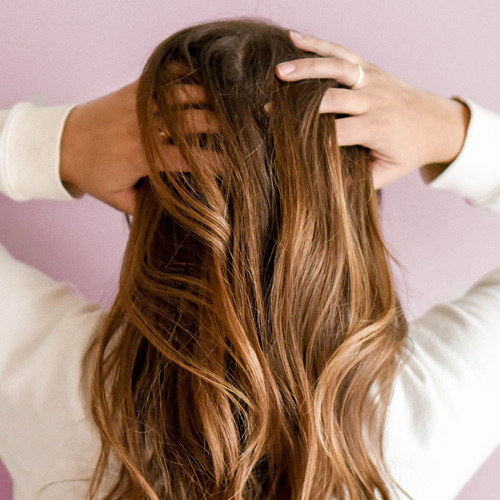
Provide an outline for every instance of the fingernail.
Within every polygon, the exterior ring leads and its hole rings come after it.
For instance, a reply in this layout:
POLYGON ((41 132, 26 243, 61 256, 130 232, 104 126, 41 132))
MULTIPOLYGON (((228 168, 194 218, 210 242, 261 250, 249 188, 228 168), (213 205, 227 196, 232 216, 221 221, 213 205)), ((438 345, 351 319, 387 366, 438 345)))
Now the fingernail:
POLYGON ((299 39, 299 38, 303 38, 303 35, 295 31, 290 30, 290 35, 291 37, 299 39))
POLYGON ((281 76, 285 76, 288 75, 294 71, 296 67, 295 64, 291 63, 282 63, 277 66, 279 72, 281 76))

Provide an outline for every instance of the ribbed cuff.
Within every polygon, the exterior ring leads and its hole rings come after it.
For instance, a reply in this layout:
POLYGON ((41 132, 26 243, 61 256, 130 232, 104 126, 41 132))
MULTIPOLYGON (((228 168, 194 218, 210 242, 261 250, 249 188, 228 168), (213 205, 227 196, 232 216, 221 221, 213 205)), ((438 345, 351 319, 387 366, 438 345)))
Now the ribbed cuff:
POLYGON ((433 188, 442 189, 453 192, 467 200, 472 205, 482 206, 491 210, 500 212, 500 156, 497 151, 500 143, 500 116, 472 102, 459 99, 470 108, 471 116, 464 145, 459 155, 441 174, 427 185, 433 188))
POLYGON ((7 196, 16 201, 24 201, 34 199, 45 199, 71 201, 76 199, 65 188, 60 178, 60 146, 63 129, 67 117, 74 105, 64 105, 52 107, 38 107, 30 103, 23 102, 15 105, 9 112, 0 137, 0 191, 7 196))

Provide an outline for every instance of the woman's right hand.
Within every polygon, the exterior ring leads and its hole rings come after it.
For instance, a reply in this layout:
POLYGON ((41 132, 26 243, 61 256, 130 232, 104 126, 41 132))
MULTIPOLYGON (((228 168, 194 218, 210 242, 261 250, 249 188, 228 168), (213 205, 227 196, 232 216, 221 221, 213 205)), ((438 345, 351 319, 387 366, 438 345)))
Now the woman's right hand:
MULTIPOLYGON (((140 131, 136 109, 138 80, 107 95, 75 107, 70 113, 65 123, 61 143, 60 170, 61 179, 67 190, 76 198, 86 193, 123 212, 134 215, 137 192, 136 185, 140 178, 150 175, 140 138, 140 131)), ((188 133, 207 133, 217 129, 217 125, 206 112, 186 109, 184 113, 186 122, 189 126, 188 133)), ((189 167, 176 146, 166 144, 159 132, 157 139, 162 148, 164 164, 172 171, 189 171, 189 167)), ((177 85, 178 98, 186 105, 203 103, 205 99, 205 92, 200 86, 188 85, 177 85)), ((214 155, 209 152, 203 152, 208 156, 214 161, 214 155)))
POLYGON ((361 65, 365 74, 363 80, 353 89, 330 89, 326 92, 320 107, 320 112, 327 113, 345 114, 350 116, 336 120, 337 138, 340 146, 363 145, 371 150, 374 188, 379 189, 421 167, 421 175, 425 182, 429 182, 457 157, 463 145, 470 117, 469 108, 460 102, 417 89, 383 71, 376 66, 363 60, 353 53, 340 45, 303 35, 296 36, 291 31, 291 39, 298 48, 324 56, 320 58, 308 58, 285 62, 277 66, 276 73, 282 80, 292 81, 310 78, 332 78, 349 87, 356 83, 360 74, 357 64, 361 65), (285 74, 286 67, 293 70, 285 74))

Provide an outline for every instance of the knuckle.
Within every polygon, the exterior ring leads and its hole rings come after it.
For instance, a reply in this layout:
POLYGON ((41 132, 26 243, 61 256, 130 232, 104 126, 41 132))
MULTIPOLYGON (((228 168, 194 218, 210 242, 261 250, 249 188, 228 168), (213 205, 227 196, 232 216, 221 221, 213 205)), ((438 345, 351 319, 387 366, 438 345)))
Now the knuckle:
POLYGON ((296 64, 296 68, 295 73, 304 76, 309 77, 313 77, 317 75, 321 71, 322 65, 322 58, 318 57, 316 58, 306 58, 302 59, 296 64))
POLYGON ((324 67, 325 59, 324 57, 318 57, 314 58, 308 59, 308 65, 309 63, 311 69, 318 70, 322 69, 324 67))
POLYGON ((309 36, 305 36, 306 41, 307 41, 309 46, 313 47, 317 47, 321 42, 321 40, 313 36, 307 35, 309 36))
MULTIPOLYGON (((351 70, 352 72, 352 63, 345 59, 341 58, 339 58, 338 61, 339 66, 342 73, 349 73, 351 70)), ((356 70, 357 72, 357 67, 356 70)))
POLYGON ((376 80, 378 75, 377 74, 376 68, 374 68, 372 64, 363 63, 362 66, 365 74, 365 78, 370 80, 372 82, 376 80))
POLYGON ((368 72, 376 72, 378 68, 376 65, 367 61, 364 61, 363 64, 364 69, 368 72))
POLYGON ((366 95, 360 92, 356 95, 352 95, 351 98, 353 102, 352 103, 352 107, 357 109, 358 113, 359 114, 363 114, 367 113, 370 108, 370 102, 366 95))
POLYGON ((377 114, 367 114, 365 121, 365 126, 367 133, 372 136, 376 136, 383 127, 382 118, 377 114))
POLYGON ((347 50, 342 44, 335 42, 329 42, 331 48, 341 51, 343 51, 347 50))
POLYGON ((318 39, 318 47, 322 49, 322 51, 326 52, 330 50, 331 48, 331 42, 322 39, 318 39))
POLYGON ((336 96, 332 91, 332 89, 328 89, 324 94, 321 103, 321 107, 328 111, 332 111, 335 110, 337 101, 336 96))

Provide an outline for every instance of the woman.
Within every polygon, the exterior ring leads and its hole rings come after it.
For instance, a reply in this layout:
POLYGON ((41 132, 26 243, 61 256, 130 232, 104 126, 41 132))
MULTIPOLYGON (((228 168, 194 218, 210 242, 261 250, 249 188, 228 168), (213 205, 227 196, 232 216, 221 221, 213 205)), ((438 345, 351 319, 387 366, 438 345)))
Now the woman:
MULTIPOLYGON (((125 111, 133 86, 69 114, 61 145, 61 179, 76 196, 85 191, 134 216, 117 301, 108 315, 4 253, 6 346, 1 365, 5 391, 4 419, 27 418, 16 431, 2 432, 2 451, 22 498, 31 498, 40 487, 47 498, 82 498, 93 470, 92 488, 113 498, 309 498, 386 498, 396 494, 384 469, 384 457, 400 486, 415 498, 451 498, 498 443, 498 403, 489 398, 500 380, 496 359, 500 276, 494 271, 459 300, 432 310, 407 328, 392 287, 386 252, 378 232, 376 189, 423 165, 421 173, 434 186, 453 189, 475 203, 498 209, 496 170, 480 164, 471 175, 466 167, 469 155, 476 156, 473 140, 467 142, 459 158, 446 167, 461 150, 469 116, 467 106, 412 89, 340 47, 305 37, 294 39, 295 49, 282 30, 264 24, 233 22, 192 28, 174 35, 155 50, 139 82, 138 107, 146 164, 134 165, 140 150, 135 141, 127 154, 104 122, 88 130, 93 118, 114 115, 134 136, 134 115, 125 111), (296 58, 295 72, 280 75, 288 80, 316 77, 324 79, 286 85, 267 74, 276 62, 296 58), (464 458, 456 454, 477 423, 482 427, 464 458), (25 477, 27 456, 18 437, 23 435, 37 466, 25 477), (116 149, 110 164, 90 134, 106 137, 104 150, 116 149), (373 170, 368 169, 368 150, 357 147, 338 150, 336 132, 341 145, 362 144, 371 149, 373 170), (407 362, 406 339, 415 347, 407 362), (57 366, 46 368, 43 362, 57 357, 57 366), (442 470, 435 467, 444 459, 453 461, 442 470), (341 114, 336 121, 317 112, 341 114), (316 52, 326 58, 315 58, 299 49, 316 52), (190 175, 170 172, 187 169, 190 175), (446 126, 445 138, 437 135, 446 126)), ((8 113, 3 129, 2 191, 17 199, 50 192, 60 199, 71 198, 58 180, 49 186, 46 175, 33 187, 19 147, 28 120, 50 116, 52 139, 57 139, 70 107, 39 111, 22 105, 8 113)), ((480 127, 499 128, 499 118, 472 104, 468 137, 475 138, 480 127)), ((56 154, 44 166, 58 168, 56 154)))

